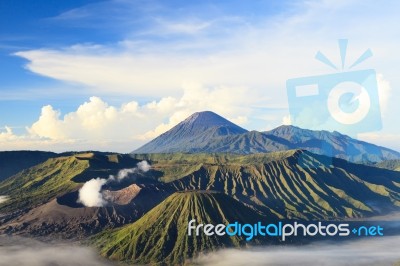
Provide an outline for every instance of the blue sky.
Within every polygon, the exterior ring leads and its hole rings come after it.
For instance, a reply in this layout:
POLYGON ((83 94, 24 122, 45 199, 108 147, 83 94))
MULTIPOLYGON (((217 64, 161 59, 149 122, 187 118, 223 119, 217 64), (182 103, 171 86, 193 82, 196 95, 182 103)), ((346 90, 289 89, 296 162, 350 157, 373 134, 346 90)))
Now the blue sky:
POLYGON ((336 63, 340 61, 336 39, 349 38, 348 61, 356 59, 366 48, 371 48, 375 56, 360 65, 360 69, 374 68, 377 72, 384 128, 378 132, 369 132, 359 135, 361 139, 398 149, 397 103, 400 97, 396 89, 400 82, 396 68, 400 60, 398 51, 399 39, 396 35, 400 24, 397 12, 399 5, 396 1, 388 1, 384 6, 371 1, 198 1, 134 1, 122 0, 100 1, 71 1, 41 0, 36 1, 6 0, 0 2, 0 127, 0 150, 36 149, 57 151, 90 149, 128 152, 168 129, 195 111, 212 110, 249 129, 267 130, 288 122, 288 105, 285 85, 288 78, 333 73, 330 69, 313 58, 319 49, 336 63))

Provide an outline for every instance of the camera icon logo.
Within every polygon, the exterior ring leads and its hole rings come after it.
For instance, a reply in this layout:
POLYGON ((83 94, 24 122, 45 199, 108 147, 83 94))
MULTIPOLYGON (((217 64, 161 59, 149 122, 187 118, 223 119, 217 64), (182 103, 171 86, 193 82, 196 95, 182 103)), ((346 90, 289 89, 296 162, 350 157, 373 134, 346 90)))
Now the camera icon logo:
MULTIPOLYGON (((366 70, 350 71, 330 74, 289 79, 286 84, 289 105, 289 109, 292 125, 298 126, 302 128, 313 129, 321 129, 340 132, 351 136, 355 136, 359 133, 381 130, 382 126, 377 82, 375 70, 371 69, 366 70)), ((344 68, 344 64, 347 45, 347 40, 339 40, 339 46, 341 54, 342 64, 342 69, 344 68)), ((335 69, 339 69, 329 60, 322 53, 318 52, 315 58, 335 69)), ((362 62, 373 55, 369 48, 350 68, 362 62)))

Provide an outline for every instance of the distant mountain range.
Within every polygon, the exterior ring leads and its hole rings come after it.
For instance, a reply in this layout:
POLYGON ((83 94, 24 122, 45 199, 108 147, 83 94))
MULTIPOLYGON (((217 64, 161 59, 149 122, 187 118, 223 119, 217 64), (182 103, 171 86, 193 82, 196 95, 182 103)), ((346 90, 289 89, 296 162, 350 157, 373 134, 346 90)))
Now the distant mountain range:
POLYGON ((262 153, 295 149, 303 149, 318 154, 345 159, 352 162, 373 163, 388 160, 400 159, 400 153, 393 150, 351 138, 338 132, 318 131, 303 129, 293 126, 281 126, 273 130, 264 132, 252 131, 248 131, 236 125, 222 117, 210 111, 195 113, 174 127, 143 146, 132 152, 135 153, 172 153, 176 152, 195 153, 234 153, 243 154, 262 153))

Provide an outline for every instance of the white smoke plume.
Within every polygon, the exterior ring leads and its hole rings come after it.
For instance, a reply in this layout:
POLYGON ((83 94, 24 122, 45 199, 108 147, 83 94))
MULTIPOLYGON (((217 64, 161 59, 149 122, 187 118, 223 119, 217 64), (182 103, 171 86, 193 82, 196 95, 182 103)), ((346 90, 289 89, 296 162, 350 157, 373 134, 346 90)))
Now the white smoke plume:
POLYGON ((0 204, 8 200, 10 198, 8 196, 0 195, 0 204))
POLYGON ((146 160, 144 160, 140 162, 137 165, 138 169, 143 172, 146 172, 150 170, 151 166, 146 160))
POLYGON ((115 180, 120 181, 124 179, 130 175, 130 174, 142 172, 147 172, 151 169, 151 165, 145 160, 141 161, 142 162, 137 163, 137 167, 128 169, 123 169, 119 171, 116 177, 114 175, 110 175, 108 179, 108 182, 115 181, 115 180))
POLYGON ((78 202, 88 207, 101 207, 105 205, 107 203, 102 194, 101 191, 102 186, 107 183, 107 179, 95 178, 97 179, 92 179, 86 182, 79 191, 79 197, 78 202))
POLYGON ((139 168, 133 168, 129 169, 123 169, 118 172, 117 176, 111 175, 109 177, 108 182, 115 181, 121 181, 127 177, 131 174, 139 172, 138 169, 139 168))
POLYGON ((87 207, 102 207, 106 205, 108 201, 104 196, 102 192, 102 187, 109 182, 120 181, 130 176, 130 174, 142 172, 146 172, 150 170, 151 166, 147 161, 143 160, 137 164, 137 167, 128 169, 121 169, 116 176, 110 175, 108 179, 100 178, 92 179, 86 182, 79 191, 79 197, 77 202, 82 204, 87 207))

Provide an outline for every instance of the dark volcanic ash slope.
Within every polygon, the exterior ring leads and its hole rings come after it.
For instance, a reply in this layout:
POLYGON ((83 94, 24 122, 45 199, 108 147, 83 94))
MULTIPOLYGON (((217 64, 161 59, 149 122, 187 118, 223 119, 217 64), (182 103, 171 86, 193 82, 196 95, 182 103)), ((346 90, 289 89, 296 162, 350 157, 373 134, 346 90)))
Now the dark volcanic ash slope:
POLYGON ((115 191, 105 191, 108 196, 112 198, 113 202, 102 207, 86 207, 76 202, 78 197, 76 192, 68 193, 30 210, 26 213, 6 221, 3 221, 0 227, 0 232, 8 234, 42 237, 53 237, 67 239, 84 239, 91 235, 99 232, 105 229, 115 228, 135 221, 141 217, 147 212, 172 193, 161 190, 133 184, 123 189, 115 191))

